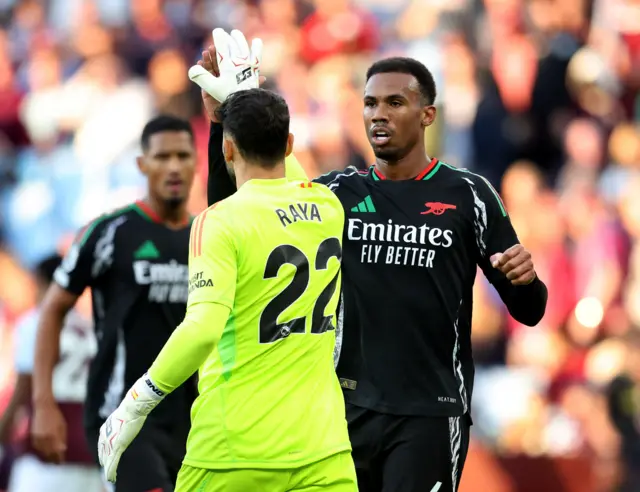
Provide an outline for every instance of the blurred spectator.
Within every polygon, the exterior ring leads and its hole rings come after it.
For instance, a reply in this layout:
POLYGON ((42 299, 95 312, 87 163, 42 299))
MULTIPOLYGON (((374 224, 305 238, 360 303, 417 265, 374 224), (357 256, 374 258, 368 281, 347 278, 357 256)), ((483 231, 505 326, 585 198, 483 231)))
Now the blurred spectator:
POLYGON ((314 0, 315 11, 308 16, 301 25, 301 40, 300 55, 303 60, 309 63, 315 63, 326 57, 342 53, 353 54, 373 52, 379 45, 377 22, 370 13, 355 6, 348 0, 314 0))

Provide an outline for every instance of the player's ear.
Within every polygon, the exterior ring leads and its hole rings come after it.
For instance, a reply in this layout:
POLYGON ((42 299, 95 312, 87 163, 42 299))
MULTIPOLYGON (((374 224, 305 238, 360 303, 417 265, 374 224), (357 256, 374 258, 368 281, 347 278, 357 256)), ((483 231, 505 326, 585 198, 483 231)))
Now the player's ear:
POLYGON ((287 145, 285 153, 285 157, 287 157, 292 153, 293 149, 294 139, 294 135, 291 133, 289 133, 287 141, 287 145))
POLYGON ((434 122, 436 118, 437 112, 437 108, 433 105, 427 105, 422 107, 422 125, 426 127, 431 126, 434 122))
POLYGON ((142 174, 146 176, 147 174, 147 168, 146 161, 144 157, 145 156, 138 156, 136 159, 137 164, 138 168, 142 174))
POLYGON ((227 137, 223 137, 223 155, 226 163, 231 164, 234 160, 236 149, 233 141, 227 137))

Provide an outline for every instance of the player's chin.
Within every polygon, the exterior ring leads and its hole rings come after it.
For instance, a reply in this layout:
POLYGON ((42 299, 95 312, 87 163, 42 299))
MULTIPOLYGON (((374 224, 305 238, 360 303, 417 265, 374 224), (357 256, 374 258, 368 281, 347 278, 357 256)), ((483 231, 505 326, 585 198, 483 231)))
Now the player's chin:
POLYGON ((181 205, 185 202, 187 198, 186 194, 169 194, 163 198, 165 204, 171 208, 176 208, 181 205))
POLYGON ((389 145, 379 146, 372 143, 372 147, 374 154, 376 158, 388 161, 395 161, 399 159, 400 155, 399 149, 396 148, 389 145))

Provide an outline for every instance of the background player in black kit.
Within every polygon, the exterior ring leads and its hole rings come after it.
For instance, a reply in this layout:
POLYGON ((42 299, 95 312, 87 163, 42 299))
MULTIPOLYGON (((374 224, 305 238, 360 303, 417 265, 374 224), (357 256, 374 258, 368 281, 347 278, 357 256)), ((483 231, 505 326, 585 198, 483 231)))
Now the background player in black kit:
MULTIPOLYGON (((192 129, 188 122, 169 116, 161 116, 149 122, 144 128, 141 140, 143 155, 138 158, 138 166, 148 181, 148 195, 146 199, 97 218, 81 231, 54 277, 55 282, 44 299, 37 343, 33 398, 35 409, 32 437, 35 445, 50 461, 63 462, 66 445, 66 430, 58 408, 52 399, 51 376, 58 354, 58 339, 63 318, 86 287, 91 288, 98 352, 90 367, 85 415, 86 434, 91 448, 96 454, 99 428, 121 400, 124 392, 145 372, 185 315, 188 286, 188 248, 191 223, 186 204, 194 175, 195 153, 192 129)), ((187 384, 178 389, 160 404, 140 436, 124 455, 120 463, 116 492, 172 491, 184 453, 190 421, 189 411, 196 394, 195 384, 187 384)))
MULTIPOLYGON (((474 375, 471 344, 472 289, 478 264, 496 288, 512 316, 525 325, 536 325, 545 313, 547 288, 536 276, 530 254, 520 244, 499 196, 483 177, 455 168, 425 154, 424 130, 436 120, 435 85, 429 69, 414 59, 392 58, 377 62, 368 69, 364 100, 364 123, 377 160, 367 173, 351 168, 326 174, 314 180, 330 186, 342 202, 346 213, 343 265, 343 299, 338 324, 344 327, 341 351, 337 371, 344 389, 351 442, 360 491, 409 492, 457 491, 469 443, 470 407, 474 375)), ((222 200, 236 189, 226 170, 221 150, 221 126, 213 123, 209 143, 209 202, 222 200)), ((200 62, 215 76, 215 51, 212 46, 200 62)), ((216 102, 205 96, 208 114, 216 102)))

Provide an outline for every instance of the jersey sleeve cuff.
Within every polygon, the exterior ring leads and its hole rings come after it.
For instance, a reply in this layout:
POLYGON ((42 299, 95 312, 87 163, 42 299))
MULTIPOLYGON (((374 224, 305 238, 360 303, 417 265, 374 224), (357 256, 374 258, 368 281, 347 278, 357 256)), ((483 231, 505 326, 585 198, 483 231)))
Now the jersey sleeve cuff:
POLYGON ((139 415, 146 416, 163 400, 167 393, 161 390, 154 382, 146 372, 141 378, 137 380, 128 392, 122 403, 139 415))
POLYGON ((73 287, 69 273, 59 268, 55 270, 53 278, 54 282, 60 287, 66 291, 74 295, 81 295, 84 291, 84 287, 78 289, 73 287))

